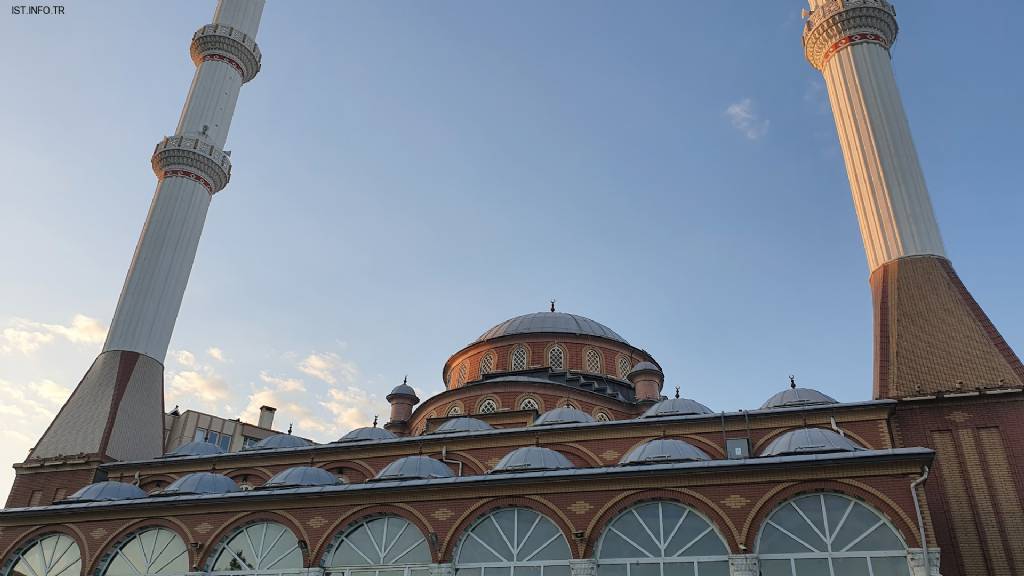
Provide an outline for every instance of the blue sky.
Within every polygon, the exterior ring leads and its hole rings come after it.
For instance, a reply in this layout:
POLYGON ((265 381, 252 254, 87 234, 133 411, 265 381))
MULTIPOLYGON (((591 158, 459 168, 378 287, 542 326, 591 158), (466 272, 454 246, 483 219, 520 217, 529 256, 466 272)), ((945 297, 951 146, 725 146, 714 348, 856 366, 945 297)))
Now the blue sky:
MULTIPOLYGON (((228 141, 234 164, 231 184, 214 198, 167 360, 167 403, 250 419, 261 402, 279 406, 277 425, 324 442, 387 411, 383 396, 405 376, 426 396, 441 390, 441 367, 448 356, 506 317, 542 310, 556 297, 559 308, 601 321, 655 356, 666 370, 667 384, 719 411, 754 407, 787 384, 787 375, 848 402, 871 395, 871 317, 867 267, 821 76, 802 59, 799 0, 754 2, 318 2, 269 1, 259 35, 264 70, 243 89, 228 141)), ((65 16, 0 16, 0 52, 6 56, 0 102, 0 228, 4 235, 0 311, 0 462, 20 462, 99 350, 155 186, 148 159, 157 140, 173 131, 194 70, 187 51, 192 32, 211 18, 214 2, 68 2, 65 16)), ((901 30, 893 61, 949 255, 961 276, 1012 346, 1024 350, 1024 310, 1019 304, 1022 199, 1019 173, 1024 93, 1012 23, 1024 17, 1019 2, 978 2, 968 11, 956 2, 898 2, 901 30)), ((0 471, 0 492, 6 493, 11 473, 0 471)))

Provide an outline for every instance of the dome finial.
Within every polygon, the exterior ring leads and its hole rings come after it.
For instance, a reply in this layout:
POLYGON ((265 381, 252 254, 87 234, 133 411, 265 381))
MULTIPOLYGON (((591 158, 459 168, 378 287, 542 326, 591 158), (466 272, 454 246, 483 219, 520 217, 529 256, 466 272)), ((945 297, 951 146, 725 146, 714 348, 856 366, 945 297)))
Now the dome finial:
POLYGON ((790 382, 790 388, 792 389, 796 389, 795 376, 790 374, 789 378, 790 382))
POLYGON ((557 300, 554 299, 550 300, 550 312, 554 313, 556 310, 555 305, 556 301, 557 300))
POLYGON ((293 434, 292 433, 292 425, 290 422, 287 433, 289 435, 293 434))
POLYGON ((376 415, 375 414, 372 425, 375 429, 377 427, 378 423, 378 416, 376 415))
POLYGON ((675 398, 680 398, 680 387, 677 385, 675 388, 675 398))
POLYGON ((407 380, 408 376, 406 374, 403 379, 403 385, 407 385, 407 380))

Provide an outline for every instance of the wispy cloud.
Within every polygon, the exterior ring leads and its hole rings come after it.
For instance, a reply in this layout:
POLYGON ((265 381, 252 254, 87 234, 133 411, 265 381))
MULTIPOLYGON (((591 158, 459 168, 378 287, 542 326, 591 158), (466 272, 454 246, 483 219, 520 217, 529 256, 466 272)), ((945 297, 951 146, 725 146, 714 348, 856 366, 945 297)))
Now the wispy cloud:
POLYGON ((321 353, 313 352, 301 361, 298 366, 299 371, 332 385, 337 383, 339 378, 345 383, 354 383, 358 377, 359 371, 355 363, 344 360, 335 353, 321 353))
POLYGON ((171 402, 180 403, 184 400, 194 400, 199 402, 204 409, 218 411, 222 409, 222 403, 230 398, 230 389, 224 377, 219 374, 213 366, 199 362, 195 354, 187 350, 174 350, 170 355, 177 365, 167 371, 165 379, 166 383, 165 398, 171 402))
POLYGON ((327 409, 334 417, 334 422, 337 431, 342 432, 356 428, 370 425, 374 417, 379 416, 386 422, 390 408, 388 404, 376 396, 359 387, 353 386, 342 388, 332 388, 328 390, 328 399, 321 401, 320 405, 327 409))
POLYGON ((733 127, 742 133, 747 138, 751 140, 756 140, 764 136, 769 129, 770 121, 766 119, 762 119, 755 111, 753 101, 749 98, 745 98, 730 105, 725 109, 725 114, 729 119, 733 127))
POLYGON ((306 392, 305 384, 300 380, 296 378, 290 378, 276 377, 271 375, 266 371, 260 372, 260 379, 264 382, 273 386, 277 390, 283 392, 306 392))
POLYGON ((221 348, 217 347, 211 347, 207 349, 207 354, 214 359, 220 362, 226 362, 227 360, 221 348))
POLYGON ((75 314, 69 325, 44 323, 22 318, 14 318, 0 334, 0 352, 7 353, 16 351, 26 355, 36 351, 43 345, 51 343, 59 337, 76 344, 92 344, 101 343, 105 340, 107 329, 96 319, 80 314, 75 314))

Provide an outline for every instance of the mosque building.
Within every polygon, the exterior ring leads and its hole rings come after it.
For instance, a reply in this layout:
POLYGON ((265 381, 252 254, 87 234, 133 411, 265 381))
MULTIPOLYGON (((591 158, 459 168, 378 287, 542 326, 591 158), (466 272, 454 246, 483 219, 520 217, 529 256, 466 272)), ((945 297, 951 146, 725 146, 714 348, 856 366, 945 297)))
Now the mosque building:
POLYGON ((159 183, 103 349, 25 462, 15 464, 16 480, 0 518, 0 576, 286 575, 385 576, 937 576, 1024 575, 1024 366, 964 286, 947 259, 893 74, 889 52, 898 32, 894 8, 885 0, 812 0, 802 36, 807 60, 825 77, 869 264, 874 313, 874 387, 869 400, 843 403, 795 382, 781 390, 764 390, 765 402, 736 412, 714 412, 669 384, 657 359, 601 322, 551 308, 500 322, 447 359, 441 372, 446 391, 425 399, 403 382, 386 397, 392 408, 387 423, 357 429, 326 445, 271 430, 273 408, 245 433, 241 424, 196 413, 164 414, 163 363, 210 202, 230 179, 230 155, 223 149, 240 89, 261 69, 256 41, 264 0, 219 0, 212 22, 196 31, 190 49, 197 70, 175 134, 158 143, 151 161, 159 183))

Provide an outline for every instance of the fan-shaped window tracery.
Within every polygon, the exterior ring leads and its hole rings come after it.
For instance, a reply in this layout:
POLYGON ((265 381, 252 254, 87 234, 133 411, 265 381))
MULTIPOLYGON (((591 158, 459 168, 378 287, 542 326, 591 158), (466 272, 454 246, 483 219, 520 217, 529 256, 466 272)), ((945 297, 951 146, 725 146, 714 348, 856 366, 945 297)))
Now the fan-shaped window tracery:
POLYGON ((74 539, 64 534, 55 533, 42 536, 15 554, 9 561, 10 566, 6 571, 4 576, 78 576, 82 570, 80 549, 74 539))
POLYGON ((366 520, 340 533, 322 561, 326 573, 335 576, 427 576, 431 559, 429 545, 419 529, 403 518, 389 515, 366 520))
POLYGON ((303 569, 303 556, 296 537, 286 526, 271 522, 261 522, 247 525, 233 533, 212 556, 213 560, 210 571, 229 573, 270 575, 292 572, 303 569))
POLYGON ((456 576, 569 576, 569 561, 572 557, 568 544, 561 530, 546 516, 525 508, 508 508, 495 511, 475 522, 463 537, 455 556, 456 576))
POLYGON ((118 546, 111 556, 102 572, 103 576, 133 576, 186 574, 189 570, 189 557, 185 543, 177 533, 165 528, 158 527, 141 530, 118 546))

